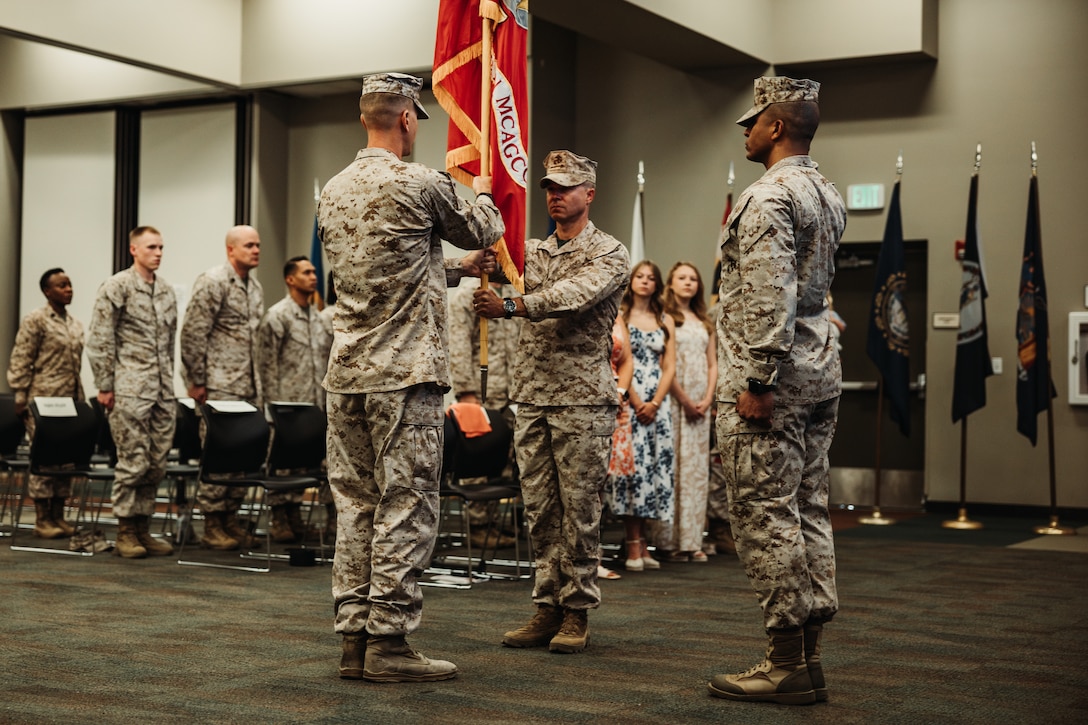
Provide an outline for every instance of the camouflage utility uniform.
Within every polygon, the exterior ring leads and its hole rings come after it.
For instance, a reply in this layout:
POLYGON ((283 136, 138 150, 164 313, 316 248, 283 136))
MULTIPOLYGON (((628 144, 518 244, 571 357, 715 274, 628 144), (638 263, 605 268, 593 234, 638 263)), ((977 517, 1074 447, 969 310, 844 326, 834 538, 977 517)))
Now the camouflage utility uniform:
MULTIPOLYGON (((182 326, 180 342, 183 373, 188 386, 205 386, 208 400, 243 400, 260 407, 260 393, 255 368, 255 353, 257 342, 257 330, 264 310, 262 286, 252 273, 243 280, 229 262, 202 273, 195 281, 182 326)), ((237 511, 246 494, 244 487, 228 487, 200 482, 197 499, 202 512, 237 511)))
POLYGON ((830 620, 837 610, 834 544, 827 506, 829 490, 828 453, 836 423, 842 373, 825 299, 834 275, 834 256, 845 225, 845 207, 839 194, 806 154, 781 159, 741 195, 726 224, 722 239, 722 279, 720 287, 718 417, 716 426, 729 497, 732 529, 740 558, 762 605, 766 629, 787 629, 830 620), (740 419, 735 402, 751 379, 776 386, 771 431, 740 419))
POLYGON ((392 636, 409 634, 419 626, 423 598, 417 579, 432 555, 438 521, 438 491, 443 438, 443 397, 449 383, 446 285, 460 281, 459 266, 443 260, 441 238, 467 250, 494 244, 505 229, 491 197, 481 195, 473 205, 458 198, 450 177, 419 164, 401 161, 391 151, 369 147, 324 187, 319 207, 319 232, 336 280, 333 348, 324 387, 328 392, 328 473, 339 519, 332 581, 336 632, 392 636))
MULTIPOLYGON (((29 313, 22 321, 10 356, 7 380, 14 394, 14 403, 27 405, 36 397, 72 397, 83 400, 83 391, 80 376, 84 338, 82 325, 69 313, 60 316, 50 304, 29 313)), ((35 499, 70 496, 70 479, 31 475, 28 481, 28 494, 35 499)), ((32 438, 34 425, 32 416, 26 417, 28 435, 32 438)))
POLYGON ((617 408, 616 387, 611 368, 612 330, 629 271, 629 257, 623 245, 589 221, 580 234, 560 246, 556 235, 526 241, 524 302, 527 319, 521 334, 511 396, 518 405, 515 442, 528 523, 535 550, 536 571, 533 599, 536 604, 585 611, 599 606, 600 594, 597 578, 602 490, 606 480, 617 408))
MULTIPOLYGON (((322 382, 327 370, 332 339, 330 321, 311 305, 303 307, 287 296, 269 308, 261 322, 258 333, 257 365, 263 397, 269 402, 278 401, 312 403, 325 410, 325 393, 322 382)), ((282 493, 268 493, 268 504, 275 506, 288 502, 297 503, 303 501, 303 491, 282 493)))
POLYGON ((108 418, 118 457, 112 500, 114 513, 121 518, 152 515, 157 488, 165 474, 168 453, 172 446, 176 421, 175 398, 173 383, 177 304, 173 288, 159 275, 152 284, 144 281, 133 267, 116 274, 103 283, 97 294, 88 333, 87 353, 98 391, 114 392, 114 407, 108 418))

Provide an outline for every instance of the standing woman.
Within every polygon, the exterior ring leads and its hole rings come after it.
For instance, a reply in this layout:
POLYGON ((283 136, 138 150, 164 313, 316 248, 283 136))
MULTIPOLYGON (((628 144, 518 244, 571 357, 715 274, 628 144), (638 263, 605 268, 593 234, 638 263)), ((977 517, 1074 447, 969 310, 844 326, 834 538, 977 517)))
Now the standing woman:
POLYGON ((679 261, 669 272, 665 296, 666 309, 676 325, 676 373, 670 389, 676 455, 673 524, 654 527, 654 542, 659 549, 670 552, 669 560, 706 563, 707 555, 701 550, 708 498, 711 425, 710 409, 713 403, 717 374, 716 335, 706 305, 701 277, 694 264, 679 261))
POLYGON ((671 412, 666 399, 674 376, 675 360, 675 330, 672 318, 665 314, 662 292, 663 286, 660 270, 652 261, 645 260, 635 265, 621 304, 621 314, 627 326, 634 365, 634 374, 629 394, 629 404, 636 417, 632 424, 632 444, 634 455, 633 474, 614 477, 612 492, 612 511, 624 518, 627 552, 626 568, 630 571, 659 568, 659 563, 649 555, 645 533, 645 520, 671 521, 673 516, 673 479, 674 457, 671 412))
MULTIPOLYGON (((612 447, 609 466, 608 489, 605 493, 606 504, 617 477, 633 475, 635 466, 632 439, 632 412, 628 404, 630 389, 634 373, 634 364, 631 352, 628 329, 621 313, 615 319, 612 331, 612 349, 610 360, 617 387, 618 409, 615 429, 612 438, 612 447)), ((599 563, 598 570, 598 579, 619 579, 621 575, 599 563)))

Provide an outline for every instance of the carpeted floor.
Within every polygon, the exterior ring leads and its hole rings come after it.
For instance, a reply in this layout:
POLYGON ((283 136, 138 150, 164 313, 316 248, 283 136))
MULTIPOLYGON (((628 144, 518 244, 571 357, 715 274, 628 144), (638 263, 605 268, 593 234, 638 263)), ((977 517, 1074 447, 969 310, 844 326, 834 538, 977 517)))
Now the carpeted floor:
MULTIPOLYGON (((762 656, 764 644, 756 602, 735 559, 717 555, 707 564, 667 564, 659 572, 625 573, 621 580, 603 582, 604 604, 590 616, 592 645, 579 656, 503 648, 498 643, 504 630, 520 625, 532 612, 529 581, 484 581, 468 591, 427 588, 423 626, 411 641, 425 653, 457 662, 462 674, 452 682, 412 685, 344 681, 337 678, 338 638, 332 633, 328 567, 275 566, 270 575, 179 567, 173 559, 125 561, 109 554, 86 558, 13 552, 0 540, 3 587, 0 602, 0 722, 525 723, 1018 723, 1080 721, 1088 704, 1088 547, 1060 552, 1029 532, 1038 520, 990 518, 981 532, 949 531, 939 525, 948 516, 913 515, 887 527, 856 526, 856 514, 837 515, 841 612, 826 632, 824 662, 831 694, 829 703, 803 707, 735 703, 708 697, 705 684, 714 673, 746 669, 762 656)), ((1088 541, 1088 528, 1080 536, 1048 538, 1088 541)), ((618 541, 620 532, 610 528, 606 538, 618 541)))

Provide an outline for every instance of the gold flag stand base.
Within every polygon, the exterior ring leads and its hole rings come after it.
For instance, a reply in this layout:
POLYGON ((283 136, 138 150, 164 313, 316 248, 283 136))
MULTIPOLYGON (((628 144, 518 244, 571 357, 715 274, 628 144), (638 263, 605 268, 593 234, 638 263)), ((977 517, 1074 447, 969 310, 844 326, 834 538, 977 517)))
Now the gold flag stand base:
POLYGON ((945 528, 964 530, 975 530, 983 528, 983 524, 979 522, 970 520, 967 516, 966 508, 961 507, 958 511, 958 515, 956 519, 952 520, 946 520, 941 524, 945 528))
POLYGON ((1034 527, 1033 532, 1040 535, 1077 535, 1076 529, 1066 526, 1060 526, 1058 517, 1055 515, 1050 518, 1049 525, 1034 527))
POLYGON ((858 523, 865 525, 889 525, 897 523, 894 519, 884 517, 879 507, 874 507, 871 515, 858 518, 858 523))

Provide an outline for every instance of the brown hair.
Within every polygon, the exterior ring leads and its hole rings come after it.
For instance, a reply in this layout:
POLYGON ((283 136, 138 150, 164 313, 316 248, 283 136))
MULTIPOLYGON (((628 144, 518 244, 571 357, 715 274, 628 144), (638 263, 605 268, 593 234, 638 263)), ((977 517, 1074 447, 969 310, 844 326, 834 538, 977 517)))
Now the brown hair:
POLYGON ((668 314, 672 316, 677 327, 684 325, 684 316, 676 299, 671 286, 673 277, 679 267, 685 266, 690 268, 694 271, 697 281, 697 291, 690 303, 691 310, 706 328, 709 333, 714 331, 713 324, 707 311, 704 286, 700 272, 694 264, 686 261, 677 261, 669 271, 666 283, 664 295, 665 309, 668 314))

